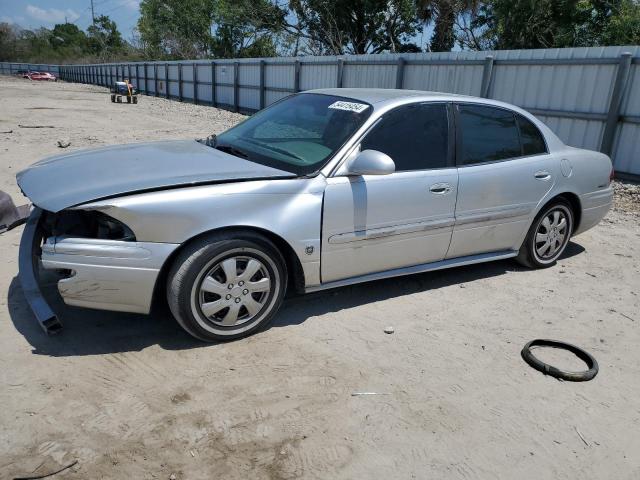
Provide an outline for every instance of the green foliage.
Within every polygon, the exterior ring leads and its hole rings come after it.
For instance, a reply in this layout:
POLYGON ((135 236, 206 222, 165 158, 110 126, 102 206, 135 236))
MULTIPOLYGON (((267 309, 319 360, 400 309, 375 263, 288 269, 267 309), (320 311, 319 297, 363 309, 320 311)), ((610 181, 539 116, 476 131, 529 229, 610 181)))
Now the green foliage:
POLYGON ((640 44, 640 2, 632 0, 622 0, 614 9, 609 21, 602 30, 601 44, 605 45, 636 45, 640 44))
POLYGON ((75 61, 95 62, 121 59, 129 57, 135 53, 132 48, 122 37, 115 23, 107 16, 96 17, 96 24, 89 26, 86 33, 72 23, 56 24, 52 30, 44 28, 29 31, 7 23, 0 23, 0 61, 21 61, 33 63, 61 63, 75 61))
POLYGON ((86 32, 69 23, 55 25, 53 29, 26 30, 7 23, 0 23, 0 61, 21 61, 35 63, 96 62, 117 60, 263 57, 281 55, 320 54, 353 54, 421 51, 415 42, 421 27, 433 27, 427 51, 449 51, 456 46, 465 49, 511 49, 640 44, 640 0, 264 0, 141 0, 135 47, 123 39, 115 23, 107 16, 99 16, 86 32))
POLYGON ((116 58, 124 54, 125 50, 125 44, 119 31, 116 24, 108 16, 102 15, 95 18, 95 23, 87 28, 88 36, 88 46, 91 53, 103 61, 108 61, 116 58))
POLYGON ((311 53, 321 53, 338 54, 351 53, 355 54, 378 53, 386 51, 397 52, 417 33, 419 24, 413 0, 290 0, 290 8, 299 20, 297 24, 288 26, 290 32, 295 32, 306 40, 311 53))
POLYGON ((550 48, 608 45, 624 42, 638 42, 638 20, 640 16, 640 4, 633 0, 491 0, 482 5, 473 25, 481 30, 482 44, 488 48, 503 49, 550 48))
POLYGON ((420 20, 426 24, 434 23, 434 30, 430 41, 429 50, 434 52, 451 51, 455 44, 456 36, 456 24, 458 19, 463 16, 469 14, 475 14, 481 2, 476 0, 416 0, 417 13, 420 20))
POLYGON ((266 0, 144 0, 140 3, 141 13, 138 25, 144 51, 149 57, 171 59, 212 57, 217 58, 234 58, 252 56, 266 56, 275 55, 276 51, 273 37, 280 30, 286 11, 266 0))

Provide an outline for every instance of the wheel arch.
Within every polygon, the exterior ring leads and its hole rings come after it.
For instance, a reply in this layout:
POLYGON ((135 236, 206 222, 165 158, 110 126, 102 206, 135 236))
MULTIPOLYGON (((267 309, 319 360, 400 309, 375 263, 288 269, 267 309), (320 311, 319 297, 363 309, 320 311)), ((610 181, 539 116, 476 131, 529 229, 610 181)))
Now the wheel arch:
POLYGON ((544 203, 538 211, 538 213, 546 208, 546 207, 559 200, 563 200, 567 202, 570 206, 574 217, 574 223, 572 233, 578 230, 580 223, 582 215, 582 208, 580 200, 577 194, 569 191, 559 193, 554 196, 550 199, 544 203))
POLYGON ((155 284, 152 305, 165 298, 165 287, 167 280, 168 274, 177 256, 189 245, 209 235, 219 233, 231 233, 240 236, 243 234, 252 234, 261 236, 271 241, 279 250, 285 260, 289 282, 289 288, 293 288, 296 293, 303 293, 305 289, 305 279, 301 261, 291 245, 283 238, 279 235, 271 231, 259 227, 251 226, 231 226, 208 230, 188 239, 172 252, 163 264, 161 268, 155 284))

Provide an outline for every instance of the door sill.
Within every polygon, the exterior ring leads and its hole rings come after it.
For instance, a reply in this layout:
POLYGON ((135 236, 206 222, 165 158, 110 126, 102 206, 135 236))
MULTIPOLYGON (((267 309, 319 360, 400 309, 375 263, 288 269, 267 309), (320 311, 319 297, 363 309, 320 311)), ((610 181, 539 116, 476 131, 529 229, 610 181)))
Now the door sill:
POLYGON ((395 269, 343 279, 305 288, 305 292, 309 293, 371 281, 444 269, 459 266, 467 265, 511 258, 517 256, 518 252, 513 250, 505 250, 503 251, 479 254, 450 259, 412 266, 395 269))

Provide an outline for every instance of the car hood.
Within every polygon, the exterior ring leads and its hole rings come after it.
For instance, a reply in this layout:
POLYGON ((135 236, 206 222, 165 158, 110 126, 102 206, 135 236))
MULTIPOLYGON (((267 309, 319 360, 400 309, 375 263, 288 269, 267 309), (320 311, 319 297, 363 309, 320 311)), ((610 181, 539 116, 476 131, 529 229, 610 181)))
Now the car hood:
POLYGON ((270 178, 291 178, 296 176, 292 173, 261 165, 220 151, 193 140, 184 140, 123 145, 75 152, 69 154, 50 157, 36 163, 17 174, 17 181, 23 193, 38 207, 53 212, 91 201, 144 191, 202 184, 270 178))

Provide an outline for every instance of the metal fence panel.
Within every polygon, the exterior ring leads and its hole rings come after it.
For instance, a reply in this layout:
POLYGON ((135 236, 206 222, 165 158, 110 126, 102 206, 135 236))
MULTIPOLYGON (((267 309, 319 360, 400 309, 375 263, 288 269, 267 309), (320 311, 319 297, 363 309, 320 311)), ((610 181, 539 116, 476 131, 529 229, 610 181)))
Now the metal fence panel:
POLYGON ((296 91, 338 86, 419 89, 490 97, 515 104, 529 110, 543 120, 568 145, 610 152, 618 171, 640 175, 640 46, 479 52, 420 53, 284 58, 205 60, 66 66, 17 63, 0 63, 0 74, 14 74, 18 70, 47 70, 58 74, 63 80, 108 86, 128 75, 142 93, 250 112, 264 107, 296 91))

